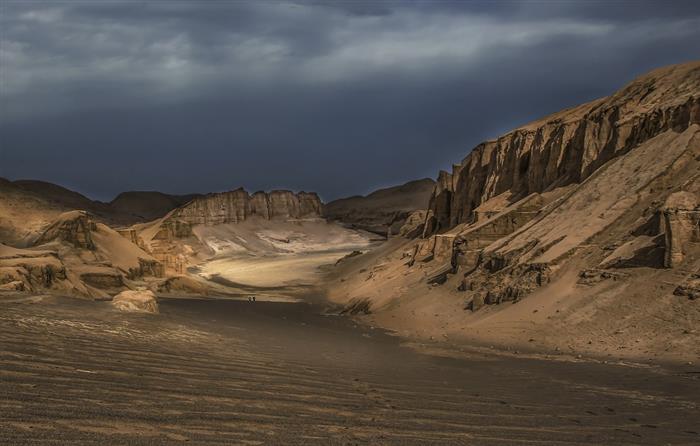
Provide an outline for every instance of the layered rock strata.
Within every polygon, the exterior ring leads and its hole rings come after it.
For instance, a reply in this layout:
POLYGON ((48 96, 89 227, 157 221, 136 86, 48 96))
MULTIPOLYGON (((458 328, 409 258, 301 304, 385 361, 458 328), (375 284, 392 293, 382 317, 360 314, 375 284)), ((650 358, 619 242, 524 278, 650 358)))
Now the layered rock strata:
POLYGON ((78 248, 93 250, 96 249, 90 233, 96 229, 96 223, 90 218, 88 213, 84 211, 72 211, 63 214, 42 233, 33 244, 37 246, 56 240, 68 242, 78 248))
POLYGON ((141 227, 133 233, 124 229, 121 234, 131 240, 136 239, 136 243, 171 271, 180 274, 185 274, 189 258, 210 249, 199 241, 193 230, 198 226, 211 226, 242 223, 247 220, 256 218, 265 220, 286 221, 316 219, 321 218, 322 202, 316 193, 303 192, 295 193, 284 190, 276 190, 268 193, 260 191, 251 194, 240 188, 229 192, 216 193, 198 197, 152 224, 141 227))
POLYGON ((458 288, 469 292, 475 309, 482 305, 518 300, 549 281, 557 268, 593 240, 605 240, 609 247, 614 237, 620 237, 608 251, 593 255, 593 268, 672 267, 680 266, 697 247, 699 228, 696 166, 700 157, 700 141, 697 135, 700 122, 700 62, 660 69, 640 78, 613 95, 551 116, 522 127, 499 138, 479 145, 449 173, 444 171, 439 174, 423 228, 423 240, 417 242, 409 263, 430 262, 442 276, 459 273, 464 276, 458 288), (642 219, 625 234, 614 225, 622 219, 642 219), (451 266, 449 272, 439 265, 451 266))
POLYGON ((277 190, 268 193, 262 192, 256 192, 251 196, 243 188, 232 191, 212 194, 196 198, 187 204, 173 211, 169 216, 168 220, 176 220, 191 225, 213 225, 227 223, 238 223, 255 216, 268 220, 275 219, 285 219, 316 218, 320 217, 322 204, 317 194, 304 192, 294 193, 290 191, 277 190))
POLYGON ((591 102, 547 117, 515 130, 493 141, 487 141, 475 147, 461 163, 454 165, 451 173, 440 172, 429 207, 433 214, 426 222, 424 233, 428 235, 447 230, 461 223, 474 222, 474 210, 482 203, 508 190, 516 200, 533 193, 540 193, 553 188, 582 182, 606 162, 627 152, 638 145, 667 130, 681 132, 700 120, 700 63, 691 63, 657 70, 633 82, 612 96, 591 102))

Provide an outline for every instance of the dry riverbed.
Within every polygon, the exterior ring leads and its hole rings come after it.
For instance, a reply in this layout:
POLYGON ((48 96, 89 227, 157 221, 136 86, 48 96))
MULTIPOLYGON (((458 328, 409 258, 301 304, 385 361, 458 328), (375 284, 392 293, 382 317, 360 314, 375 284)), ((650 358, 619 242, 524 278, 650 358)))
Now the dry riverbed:
POLYGON ((694 445, 700 442, 700 375, 688 372, 495 356, 478 352, 459 359, 421 354, 400 344, 400 339, 325 312, 322 306, 304 303, 182 299, 161 300, 159 315, 119 313, 108 304, 52 297, 0 299, 0 436, 3 444, 148 445, 173 444, 278 444, 282 445, 427 444, 501 445, 518 444, 616 445, 663 444, 694 445))

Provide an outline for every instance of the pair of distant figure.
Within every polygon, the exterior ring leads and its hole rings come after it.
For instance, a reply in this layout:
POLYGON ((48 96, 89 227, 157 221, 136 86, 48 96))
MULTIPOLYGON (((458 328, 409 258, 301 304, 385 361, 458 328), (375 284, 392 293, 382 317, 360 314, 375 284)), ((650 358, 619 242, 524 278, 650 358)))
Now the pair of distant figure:
POLYGON ((248 299, 249 302, 256 302, 256 298, 253 294, 253 296, 249 296, 248 299))

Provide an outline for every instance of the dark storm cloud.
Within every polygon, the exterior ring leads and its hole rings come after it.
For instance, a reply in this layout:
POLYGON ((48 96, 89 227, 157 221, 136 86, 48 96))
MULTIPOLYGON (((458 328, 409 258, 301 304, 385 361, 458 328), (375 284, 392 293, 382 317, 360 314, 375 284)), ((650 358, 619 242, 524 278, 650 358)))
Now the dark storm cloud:
POLYGON ((105 200, 124 189, 156 189, 172 192, 224 190, 242 185, 250 189, 284 187, 319 191, 327 199, 434 174, 465 156, 472 146, 529 120, 607 94, 634 77, 658 66, 699 58, 700 2, 438 2, 434 1, 258 2, 3 2, 0 6, 0 176, 52 180, 105 200))

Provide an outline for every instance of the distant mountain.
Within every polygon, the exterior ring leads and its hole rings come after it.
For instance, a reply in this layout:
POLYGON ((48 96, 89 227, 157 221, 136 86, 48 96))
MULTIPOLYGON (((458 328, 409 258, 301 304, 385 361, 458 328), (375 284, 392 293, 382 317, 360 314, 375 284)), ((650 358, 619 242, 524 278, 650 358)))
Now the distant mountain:
POLYGON ((338 221, 349 226, 383 235, 397 232, 397 230, 413 211, 427 209, 435 184, 433 180, 427 178, 408 182, 402 185, 377 190, 365 196, 356 196, 335 200, 326 204, 323 209, 324 216, 330 220, 338 221))
POLYGON ((132 191, 119 194, 114 200, 109 203, 109 207, 112 212, 123 215, 130 215, 146 221, 154 220, 163 216, 173 209, 181 206, 196 198, 201 196, 200 194, 178 195, 171 195, 155 191, 132 191))

